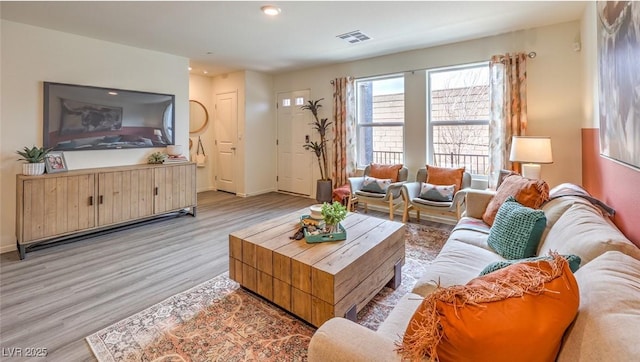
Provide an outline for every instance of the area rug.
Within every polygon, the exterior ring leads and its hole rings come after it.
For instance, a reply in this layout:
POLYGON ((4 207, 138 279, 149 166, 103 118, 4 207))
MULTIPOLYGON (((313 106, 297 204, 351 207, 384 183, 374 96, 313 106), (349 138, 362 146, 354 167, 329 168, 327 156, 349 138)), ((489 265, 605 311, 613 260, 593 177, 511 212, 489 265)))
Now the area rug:
MULTIPOLYGON (((306 361, 308 342, 316 329, 257 296, 243 289, 225 273, 193 288, 165 300, 149 308, 93 334, 86 338, 92 350, 99 361, 291 361, 306 361)), ((441 249, 450 232, 450 226, 435 227, 416 224, 406 224, 406 260, 402 270, 402 284, 395 290, 386 287, 358 313, 358 323, 375 331, 400 298, 410 290, 422 273, 428 261, 433 259, 441 249)))

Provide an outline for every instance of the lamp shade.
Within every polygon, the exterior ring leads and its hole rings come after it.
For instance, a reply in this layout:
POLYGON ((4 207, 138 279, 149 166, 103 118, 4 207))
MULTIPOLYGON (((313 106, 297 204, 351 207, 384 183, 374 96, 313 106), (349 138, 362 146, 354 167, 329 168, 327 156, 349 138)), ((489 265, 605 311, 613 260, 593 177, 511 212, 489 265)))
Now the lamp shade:
POLYGON ((550 137, 518 136, 514 136, 513 135, 509 160, 513 162, 531 163, 540 164, 553 163, 550 137))

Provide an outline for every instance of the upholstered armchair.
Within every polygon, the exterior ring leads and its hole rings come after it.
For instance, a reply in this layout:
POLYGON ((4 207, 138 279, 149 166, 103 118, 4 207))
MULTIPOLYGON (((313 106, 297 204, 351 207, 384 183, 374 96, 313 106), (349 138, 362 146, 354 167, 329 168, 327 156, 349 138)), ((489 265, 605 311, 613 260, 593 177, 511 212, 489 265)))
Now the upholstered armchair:
POLYGON ((428 172, 425 167, 417 171, 416 181, 404 183, 401 188, 402 196, 404 202, 403 223, 409 222, 409 212, 415 209, 417 218, 419 221, 421 211, 432 215, 456 220, 460 218, 467 188, 471 186, 471 175, 465 171, 462 172, 460 186, 453 188, 445 186, 441 184, 436 187, 423 185, 428 178, 428 172), (437 197, 430 197, 427 195, 434 195, 437 197), (449 202, 448 196, 451 197, 449 202))
POLYGON ((376 204, 388 207, 390 220, 394 220, 394 211, 403 205, 403 201, 401 194, 401 190, 402 184, 408 179, 408 169, 401 165, 380 165, 372 164, 365 168, 363 176, 349 178, 349 183, 351 191, 348 203, 350 211, 353 203, 356 201, 363 203, 365 212, 368 212, 368 204, 376 204))

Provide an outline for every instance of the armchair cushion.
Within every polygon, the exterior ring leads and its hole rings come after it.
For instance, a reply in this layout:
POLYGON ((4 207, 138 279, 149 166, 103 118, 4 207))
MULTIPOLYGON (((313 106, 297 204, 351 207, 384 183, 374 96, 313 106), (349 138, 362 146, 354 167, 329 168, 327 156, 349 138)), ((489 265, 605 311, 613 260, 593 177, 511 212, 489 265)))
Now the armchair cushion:
MULTIPOLYGON (((463 175, 465 171, 465 167, 459 168, 443 168, 434 166, 426 165, 427 171, 427 178, 425 181, 428 183, 438 185, 455 185, 455 191, 461 190, 462 186, 463 175)), ((424 180, 415 180, 418 181, 422 181, 424 180)))
POLYGON ((391 179, 391 182, 398 182, 398 173, 402 168, 404 164, 384 165, 372 163, 370 166, 370 168, 368 176, 374 177, 380 179, 391 179))
POLYGON ((543 203, 549 199, 549 185, 543 180, 531 180, 518 175, 511 175, 506 178, 500 186, 494 196, 489 203, 482 217, 483 221, 489 225, 493 225, 497 213, 500 207, 506 199, 510 196, 514 197, 516 201, 523 205, 537 210, 543 203))
POLYGON ((428 183, 421 183, 421 189, 419 197, 426 200, 444 202, 452 202, 454 194, 455 185, 436 185, 428 183))
POLYGON ((364 191, 383 194, 386 193, 388 188, 392 184, 392 180, 388 178, 384 179, 380 179, 375 177, 369 176, 365 176, 363 181, 361 190, 364 191))

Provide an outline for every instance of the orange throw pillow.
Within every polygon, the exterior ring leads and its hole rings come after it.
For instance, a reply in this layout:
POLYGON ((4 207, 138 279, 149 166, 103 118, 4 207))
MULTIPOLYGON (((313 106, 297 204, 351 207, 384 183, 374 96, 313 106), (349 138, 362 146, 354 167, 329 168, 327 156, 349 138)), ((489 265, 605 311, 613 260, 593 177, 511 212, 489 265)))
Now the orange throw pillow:
POLYGON ((506 177, 489 203, 483 214, 482 218, 485 223, 491 226, 500 207, 509 196, 513 196, 519 203, 529 208, 538 209, 543 203, 549 199, 549 185, 543 180, 533 180, 525 178, 519 175, 511 175, 506 177))
POLYGON ((554 361, 559 351, 564 333, 577 315, 579 304, 579 292, 577 283, 566 260, 556 253, 552 260, 514 264, 505 268, 472 280, 466 285, 437 289, 424 300, 410 321, 402 341, 397 343, 397 351, 406 359, 417 361, 427 358, 432 361, 554 361))
POLYGON ((403 164, 388 165, 384 165, 372 163, 370 167, 369 175, 368 176, 380 179, 391 179, 393 183, 398 181, 398 174, 400 170, 403 166, 403 164))
MULTIPOLYGON (((462 183, 463 175, 465 171, 465 167, 459 168, 444 168, 426 165, 427 173, 427 178, 424 182, 436 185, 455 185, 454 193, 461 189, 462 183)), ((415 181, 421 181, 420 179, 415 181)))

